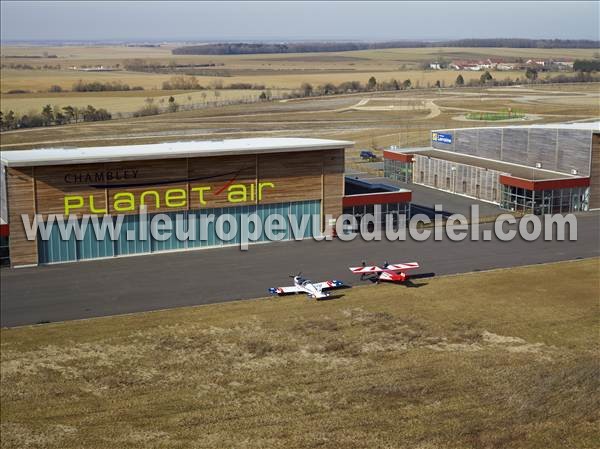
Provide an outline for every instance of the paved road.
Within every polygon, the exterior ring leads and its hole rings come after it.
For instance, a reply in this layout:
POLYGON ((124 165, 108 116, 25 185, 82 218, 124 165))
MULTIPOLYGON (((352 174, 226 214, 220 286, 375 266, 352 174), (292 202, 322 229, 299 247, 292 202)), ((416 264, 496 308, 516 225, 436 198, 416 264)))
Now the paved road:
MULTIPOLYGON (((30 268, 0 270, 1 290, 0 325, 11 326, 110 315, 265 296, 269 286, 287 285, 290 280, 287 276, 301 271, 314 280, 336 278, 352 284, 360 284, 346 268, 366 260, 371 263, 417 261, 423 266, 419 273, 439 275, 589 257, 600 256, 600 215, 578 217, 578 241, 528 242, 518 239, 508 243, 495 240, 452 242, 447 239, 442 241, 368 242, 358 239, 352 242, 318 242, 310 241, 257 244, 244 253, 233 247, 217 249, 160 254, 30 268)), ((426 277, 416 282, 427 283, 426 277)))

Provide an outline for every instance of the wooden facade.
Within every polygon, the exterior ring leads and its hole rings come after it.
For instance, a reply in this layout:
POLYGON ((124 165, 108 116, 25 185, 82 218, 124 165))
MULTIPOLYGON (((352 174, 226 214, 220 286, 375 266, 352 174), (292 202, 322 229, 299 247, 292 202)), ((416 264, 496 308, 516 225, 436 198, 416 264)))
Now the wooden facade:
POLYGON ((342 213, 344 149, 331 150, 182 158, 31 167, 8 167, 7 174, 8 212, 10 228, 10 256, 12 266, 37 264, 37 240, 28 241, 20 214, 26 214, 31 220, 36 213, 46 218, 50 214, 65 214, 65 203, 69 203, 69 213, 80 217, 85 214, 139 213, 139 206, 143 201, 149 213, 184 210, 197 210, 203 207, 221 207, 317 200, 321 201, 323 221, 326 213, 336 217, 342 213), (133 200, 136 208, 124 211, 116 200, 125 197, 133 200))
POLYGON ((36 197, 34 177, 34 168, 28 167, 21 169, 8 169, 7 172, 8 214, 9 224, 11 233, 9 242, 12 266, 19 266, 37 264, 37 240, 28 240, 24 227, 22 223, 21 215, 25 214, 31 218, 36 208, 36 197))

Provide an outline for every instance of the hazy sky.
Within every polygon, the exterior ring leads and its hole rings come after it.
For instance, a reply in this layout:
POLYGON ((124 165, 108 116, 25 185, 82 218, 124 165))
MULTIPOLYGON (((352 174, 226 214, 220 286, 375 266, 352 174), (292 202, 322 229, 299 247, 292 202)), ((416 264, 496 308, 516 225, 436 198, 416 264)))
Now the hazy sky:
POLYGON ((376 40, 399 39, 444 39, 478 37, 525 37, 530 38, 599 39, 599 2, 581 2, 321 2, 158 2, 136 1, 132 2, 50 1, 34 2, 1 0, 1 40, 186 40, 337 39, 376 40))

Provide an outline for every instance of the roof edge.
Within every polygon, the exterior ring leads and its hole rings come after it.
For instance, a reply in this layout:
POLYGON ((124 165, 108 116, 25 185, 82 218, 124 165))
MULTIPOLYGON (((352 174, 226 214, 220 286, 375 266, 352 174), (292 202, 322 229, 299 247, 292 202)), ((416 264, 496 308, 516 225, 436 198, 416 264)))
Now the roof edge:
POLYGON ((0 163, 7 167, 22 167, 68 165, 102 163, 126 161, 206 157, 251 154, 291 153, 302 151, 319 151, 354 147, 353 141, 303 138, 288 138, 292 141, 298 142, 284 144, 280 141, 287 138, 276 138, 272 145, 264 144, 258 144, 254 146, 236 146, 236 142, 243 141, 247 142, 253 139, 228 139, 217 141, 221 143, 231 142, 231 148, 226 148, 221 144, 219 148, 212 149, 208 148, 200 151, 195 151, 188 149, 166 149, 162 152, 156 150, 158 146, 189 144, 190 145, 197 144, 208 145, 211 141, 192 141, 170 142, 154 144, 93 147, 85 147, 72 149, 62 148, 54 148, 23 150, 4 150, 0 155, 0 163), (64 151, 64 157, 54 155, 44 160, 41 156, 46 151, 51 152, 64 151), (11 158, 11 153, 21 156, 29 151, 32 157, 28 159, 11 158), (154 147, 150 153, 136 153, 135 147, 145 148, 154 147), (108 154, 111 149, 118 154, 108 154), (41 157, 33 157, 33 152, 41 157), (93 154, 94 151, 106 154, 93 154), (127 154, 119 154, 119 150, 127 154))

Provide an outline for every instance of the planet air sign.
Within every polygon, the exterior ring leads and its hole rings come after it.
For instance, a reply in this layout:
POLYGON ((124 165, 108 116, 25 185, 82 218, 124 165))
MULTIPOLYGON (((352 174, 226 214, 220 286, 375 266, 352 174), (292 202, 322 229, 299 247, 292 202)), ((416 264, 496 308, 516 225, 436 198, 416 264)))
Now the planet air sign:
POLYGON ((87 185, 90 190, 76 194, 67 194, 63 196, 64 216, 89 210, 93 214, 101 214, 131 212, 143 206, 158 210, 178 209, 185 208, 189 209, 207 207, 211 200, 219 200, 236 205, 243 203, 262 201, 266 193, 275 189, 275 183, 270 181, 250 182, 242 182, 237 179, 241 170, 202 177, 155 180, 145 181, 143 173, 136 169, 114 169, 106 171, 68 173, 64 175, 65 184, 87 185), (216 183, 203 183, 215 178, 222 178, 216 183))
POLYGON ((432 132, 432 140, 433 142, 437 142, 445 144, 452 144, 452 134, 444 133, 432 132))
MULTIPOLYGON (((178 188, 168 189, 161 195, 161 191, 150 189, 138 193, 127 191, 120 191, 113 194, 109 200, 112 212, 128 212, 133 211, 142 206, 150 206, 156 209, 167 208, 191 208, 207 206, 206 195, 212 190, 212 186, 194 186, 189 189, 189 195, 187 189, 178 188)), ((227 202, 234 204, 263 199, 265 189, 274 189, 276 185, 272 182, 260 182, 256 185, 252 183, 239 183, 227 185, 215 193, 220 194, 224 189, 227 202)), ((88 194, 90 195, 64 195, 64 214, 67 216, 87 207, 94 214, 109 214, 108 206, 104 208, 96 207, 101 201, 102 195, 88 194)))

